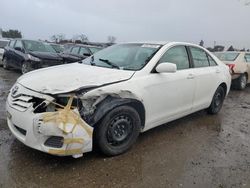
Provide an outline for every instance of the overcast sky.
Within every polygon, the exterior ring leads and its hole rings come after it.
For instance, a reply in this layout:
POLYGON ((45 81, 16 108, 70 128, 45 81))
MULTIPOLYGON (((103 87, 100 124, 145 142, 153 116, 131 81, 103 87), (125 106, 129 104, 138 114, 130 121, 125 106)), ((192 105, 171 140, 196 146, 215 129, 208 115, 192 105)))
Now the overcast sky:
POLYGON ((248 0, 0 0, 0 26, 3 30, 12 29, 17 29, 21 30, 25 38, 38 39, 49 39, 54 34, 64 34, 68 38, 72 38, 73 35, 83 33, 88 36, 89 40, 103 42, 107 41, 107 36, 112 35, 117 38, 117 42, 136 41, 185 41, 197 43, 202 39, 205 41, 205 46, 212 46, 214 40, 219 44, 227 45, 231 43, 238 48, 250 48, 250 5, 246 5, 248 0))

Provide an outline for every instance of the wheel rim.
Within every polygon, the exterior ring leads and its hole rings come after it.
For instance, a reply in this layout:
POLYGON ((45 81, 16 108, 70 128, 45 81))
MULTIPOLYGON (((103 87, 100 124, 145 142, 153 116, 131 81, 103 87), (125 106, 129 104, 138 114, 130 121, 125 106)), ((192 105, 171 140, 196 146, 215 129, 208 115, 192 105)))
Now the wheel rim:
POLYGON ((107 139, 108 143, 112 146, 119 146, 121 145, 128 140, 132 132, 133 125, 131 117, 127 115, 119 115, 112 119, 108 127, 107 134, 107 139))
POLYGON ((3 60, 3 68, 7 68, 7 63, 5 57, 3 60))
POLYGON ((215 107, 220 107, 222 103, 223 95, 222 94, 218 92, 219 93, 216 93, 214 101, 215 107))
POLYGON ((22 66, 22 73, 24 74, 28 72, 28 68, 27 63, 23 63, 22 66))
POLYGON ((241 88, 245 88, 246 84, 246 76, 244 76, 246 75, 242 76, 240 84, 241 84, 241 88))

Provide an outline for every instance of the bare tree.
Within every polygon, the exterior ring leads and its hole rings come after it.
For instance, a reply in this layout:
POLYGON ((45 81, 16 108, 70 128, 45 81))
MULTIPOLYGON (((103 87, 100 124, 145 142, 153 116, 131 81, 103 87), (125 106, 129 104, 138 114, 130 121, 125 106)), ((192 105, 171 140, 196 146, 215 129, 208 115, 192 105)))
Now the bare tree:
POLYGON ((51 40, 54 42, 58 42, 58 43, 62 41, 63 40, 65 40, 65 35, 63 34, 56 34, 58 35, 53 35, 51 36, 51 40))
POLYGON ((108 43, 115 43, 116 39, 116 37, 112 36, 108 36, 108 43))
POLYGON ((88 42, 89 41, 87 36, 84 34, 80 34, 79 37, 82 43, 83 42, 88 42))
POLYGON ((204 41, 202 39, 199 44, 199 45, 203 47, 204 45, 204 41))
POLYGON ((89 41, 87 36, 84 34, 76 34, 78 35, 74 35, 72 39, 74 42, 77 41, 83 42, 81 43, 88 42, 89 41))
POLYGON ((57 36, 56 35, 52 35, 50 38, 52 42, 56 42, 57 40, 57 36))

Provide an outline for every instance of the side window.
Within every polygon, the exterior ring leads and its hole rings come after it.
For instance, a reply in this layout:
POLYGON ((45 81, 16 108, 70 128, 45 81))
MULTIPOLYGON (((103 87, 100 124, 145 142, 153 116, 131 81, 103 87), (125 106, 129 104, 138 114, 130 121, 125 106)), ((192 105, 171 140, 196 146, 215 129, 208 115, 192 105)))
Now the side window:
POLYGON ((14 48, 15 40, 14 40, 10 41, 10 42, 9 46, 13 48, 14 48))
POLYGON ((78 55, 79 49, 79 47, 74 47, 71 49, 71 53, 77 55, 78 55))
POLYGON ((245 54, 245 59, 247 63, 250 63, 250 54, 245 54))
POLYGON ((175 46, 177 47, 173 47, 166 52, 161 58, 159 62, 160 63, 168 62, 171 63, 175 63, 177 67, 177 71, 178 70, 188 69, 189 67, 189 60, 186 48, 184 47, 186 46, 175 46))
POLYGON ((81 55, 86 54, 90 54, 90 53, 86 48, 82 47, 81 46, 79 54, 81 55))
POLYGON ((213 58, 209 55, 207 54, 209 60, 210 66, 217 66, 217 64, 213 58))
POLYGON ((18 40, 17 40, 14 47, 18 47, 22 49, 23 47, 22 42, 18 40))
POLYGON ((193 59, 194 66, 195 68, 204 67, 208 67, 209 65, 209 63, 207 55, 205 51, 201 49, 194 47, 190 47, 190 49, 193 59))

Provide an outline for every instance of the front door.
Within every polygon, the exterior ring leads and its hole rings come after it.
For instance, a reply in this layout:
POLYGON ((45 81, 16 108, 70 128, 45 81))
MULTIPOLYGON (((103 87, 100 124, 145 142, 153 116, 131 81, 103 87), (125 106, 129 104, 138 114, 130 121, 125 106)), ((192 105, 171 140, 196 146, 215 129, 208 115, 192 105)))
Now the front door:
POLYGON ((166 122, 177 118, 187 114, 191 112, 194 95, 196 87, 195 81, 196 79, 191 68, 188 55, 187 50, 185 46, 176 46, 171 48, 163 55, 158 63, 175 63, 177 67, 177 72, 173 73, 152 73, 144 79, 145 85, 144 91, 145 91, 144 97, 146 105, 148 104, 146 115, 147 119, 147 124, 150 126, 145 128, 148 129, 166 122))

